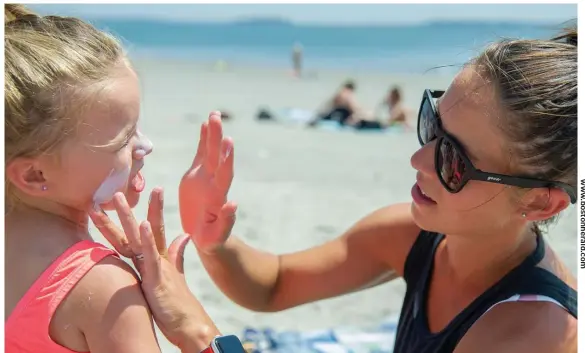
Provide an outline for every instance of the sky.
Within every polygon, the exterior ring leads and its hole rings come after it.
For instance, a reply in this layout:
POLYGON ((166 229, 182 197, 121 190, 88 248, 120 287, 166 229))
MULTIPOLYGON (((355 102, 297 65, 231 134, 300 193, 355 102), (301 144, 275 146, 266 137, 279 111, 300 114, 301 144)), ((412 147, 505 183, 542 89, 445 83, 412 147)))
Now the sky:
POLYGON ((30 8, 43 14, 52 13, 89 18, 106 17, 129 18, 140 18, 179 21, 227 21, 253 17, 274 17, 287 19, 300 24, 404 24, 446 20, 469 21, 510 21, 558 23, 577 18, 577 4, 374 4, 370 5, 342 4, 321 5, 317 4, 177 4, 57 4, 29 4, 30 8))

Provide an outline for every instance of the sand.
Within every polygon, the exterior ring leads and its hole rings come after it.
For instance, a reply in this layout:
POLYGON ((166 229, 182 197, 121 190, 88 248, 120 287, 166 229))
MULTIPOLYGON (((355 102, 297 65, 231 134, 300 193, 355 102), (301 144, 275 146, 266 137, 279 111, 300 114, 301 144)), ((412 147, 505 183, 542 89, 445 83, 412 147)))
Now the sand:
MULTIPOLYGON (((144 170, 148 191, 158 184, 166 189, 165 210, 168 237, 181 231, 178 210, 177 186, 183 173, 191 162, 197 145, 200 124, 212 109, 226 109, 235 119, 225 124, 225 132, 235 140, 236 172, 230 197, 239 203, 238 218, 234 233, 250 244, 268 251, 280 253, 303 249, 336 237, 361 217, 378 208, 393 203, 410 201, 410 190, 415 178, 415 172, 410 166, 410 155, 419 148, 415 133, 389 135, 348 133, 310 130, 276 123, 258 123, 253 118, 259 106, 315 109, 348 77, 356 79, 358 100, 366 107, 375 107, 392 84, 403 86, 406 105, 416 111, 424 88, 446 88, 452 77, 432 74, 403 76, 374 73, 319 72, 317 77, 303 80, 294 79, 283 70, 260 68, 229 67, 223 72, 214 72, 211 65, 174 60, 135 60, 135 65, 141 77, 143 90, 142 129, 155 144, 155 152, 147 158, 144 170)), ((273 314, 254 313, 240 307, 228 300, 213 283, 203 268, 191 245, 186 253, 186 274, 189 285, 224 333, 240 334, 244 326, 269 326, 279 329, 316 329, 343 325, 368 326, 399 312, 405 289, 402 280, 361 292, 273 314)), ((572 206, 547 236, 552 246, 575 272, 577 264, 576 211, 572 206)), ((135 212, 139 218, 145 219, 147 198, 146 194, 135 212)), ((161 338, 164 353, 179 351, 161 338)))

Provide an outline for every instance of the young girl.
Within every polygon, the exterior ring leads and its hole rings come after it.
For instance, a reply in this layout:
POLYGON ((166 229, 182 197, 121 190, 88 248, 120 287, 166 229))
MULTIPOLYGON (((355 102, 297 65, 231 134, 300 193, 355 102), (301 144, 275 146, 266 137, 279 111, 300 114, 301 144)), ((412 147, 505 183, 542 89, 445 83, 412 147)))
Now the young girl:
POLYGON ((159 352, 151 317, 134 271, 111 250, 92 241, 88 231, 88 210, 95 208, 112 209, 112 197, 116 191, 123 191, 130 206, 136 205, 145 186, 141 172, 147 155, 152 152, 152 145, 137 128, 140 111, 138 79, 118 42, 112 37, 75 18, 50 16, 40 17, 17 5, 5 5, 5 117, 6 235, 5 347, 7 352, 159 352))

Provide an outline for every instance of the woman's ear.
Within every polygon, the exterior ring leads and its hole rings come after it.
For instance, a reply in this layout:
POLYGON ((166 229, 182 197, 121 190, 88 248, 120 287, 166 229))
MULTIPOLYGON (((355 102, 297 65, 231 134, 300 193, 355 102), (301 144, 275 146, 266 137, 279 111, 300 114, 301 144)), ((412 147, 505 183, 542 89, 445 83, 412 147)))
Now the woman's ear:
POLYGON ((565 191, 555 188, 538 188, 536 189, 532 189, 523 196, 521 202, 522 205, 520 211, 523 218, 530 221, 540 221, 548 219, 562 212, 570 203, 570 198, 565 191))

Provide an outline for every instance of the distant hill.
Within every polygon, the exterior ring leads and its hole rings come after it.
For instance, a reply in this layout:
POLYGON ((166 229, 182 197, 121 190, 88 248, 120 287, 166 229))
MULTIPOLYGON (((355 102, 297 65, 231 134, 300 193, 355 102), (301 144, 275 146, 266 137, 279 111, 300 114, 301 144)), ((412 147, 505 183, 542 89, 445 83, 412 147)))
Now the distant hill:
POLYGON ((117 17, 113 18, 103 17, 89 17, 88 20, 95 23, 114 24, 119 24, 124 23, 128 24, 158 26, 179 26, 183 27, 194 26, 275 26, 307 28, 393 28, 416 27, 452 27, 497 28, 502 26, 507 27, 529 27, 552 28, 559 28, 563 26, 563 23, 550 22, 506 21, 432 21, 409 24, 343 24, 300 24, 284 18, 243 18, 230 21, 220 22, 194 21, 169 20, 165 19, 150 19, 128 18, 117 17))
POLYGON ((295 24, 290 20, 283 18, 242 18, 229 22, 226 24, 241 25, 256 25, 260 26, 264 25, 273 26, 295 26, 295 24))

